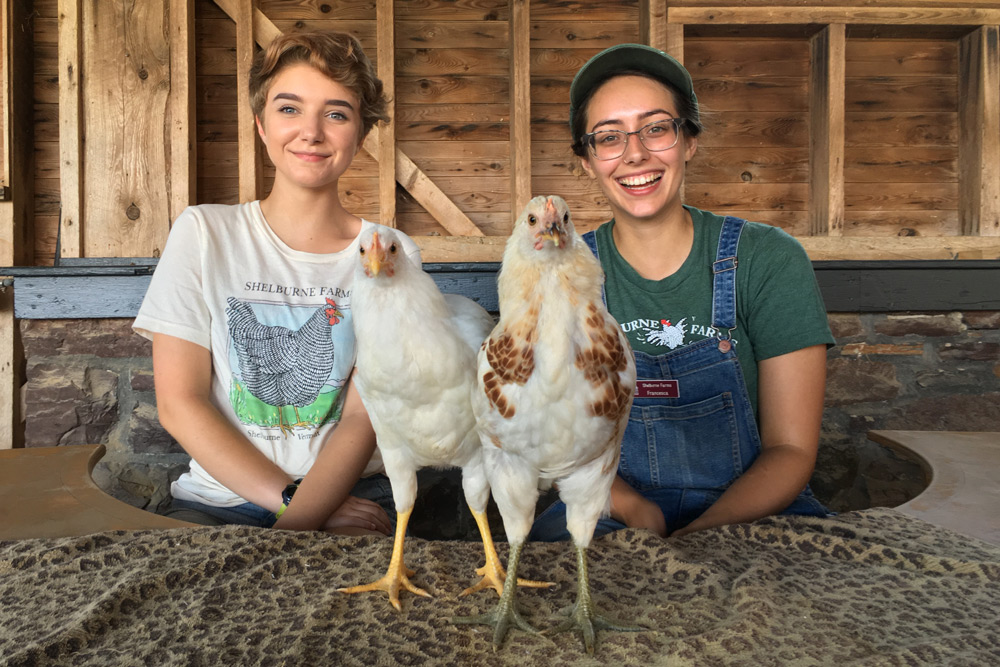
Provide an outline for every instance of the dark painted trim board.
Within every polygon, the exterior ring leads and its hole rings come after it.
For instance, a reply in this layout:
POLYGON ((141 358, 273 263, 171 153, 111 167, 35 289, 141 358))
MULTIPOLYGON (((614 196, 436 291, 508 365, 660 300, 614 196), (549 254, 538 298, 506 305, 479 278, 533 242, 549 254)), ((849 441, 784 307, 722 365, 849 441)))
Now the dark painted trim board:
MULTIPOLYGON (((927 261, 819 261, 813 263, 828 312, 974 311, 1000 310, 1000 260, 931 260, 927 261)), ((131 318, 136 314, 155 266, 156 259, 109 259, 64 260, 59 267, 0 267, 0 276, 12 277, 15 297, 15 316, 22 319, 131 318)), ((468 295, 492 312, 497 312, 496 277, 500 263, 450 263, 424 265, 443 291, 468 295)))

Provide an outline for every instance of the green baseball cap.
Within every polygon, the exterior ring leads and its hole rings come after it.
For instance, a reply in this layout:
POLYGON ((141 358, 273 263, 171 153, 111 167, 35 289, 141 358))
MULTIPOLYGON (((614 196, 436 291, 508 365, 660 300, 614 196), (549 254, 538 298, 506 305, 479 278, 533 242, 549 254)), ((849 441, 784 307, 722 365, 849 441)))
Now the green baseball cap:
POLYGON ((640 72, 673 85, 679 92, 689 98, 697 116, 698 104, 690 74, 679 61, 666 53, 650 46, 641 44, 628 43, 614 46, 604 50, 591 58, 576 74, 570 88, 570 125, 572 126, 574 117, 592 90, 614 74, 622 72, 640 72))

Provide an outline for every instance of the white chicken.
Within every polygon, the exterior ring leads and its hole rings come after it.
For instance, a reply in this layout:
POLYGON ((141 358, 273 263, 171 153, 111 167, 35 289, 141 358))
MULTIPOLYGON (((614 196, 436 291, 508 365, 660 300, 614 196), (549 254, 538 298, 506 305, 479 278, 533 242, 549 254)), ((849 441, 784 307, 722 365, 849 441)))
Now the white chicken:
POLYGON ((532 524, 539 488, 555 483, 567 508, 567 527, 576 545, 578 568, 578 595, 567 619, 553 631, 579 628, 588 652, 593 652, 595 629, 636 630, 596 614, 591 601, 585 551, 591 541, 598 518, 609 510, 611 485, 616 474, 622 438, 634 394, 636 371, 629 344, 602 301, 603 270, 575 230, 565 201, 556 196, 532 198, 516 222, 504 254, 499 280, 500 320, 478 355, 478 390, 472 400, 484 451, 487 472, 509 541, 508 579, 496 608, 486 615, 455 620, 493 625, 495 647, 502 642, 511 623, 526 631, 535 631, 520 614, 516 602, 516 587, 509 585, 516 573, 523 545, 532 524))
MULTIPOLYGON (((373 425, 386 471, 391 483, 397 516, 393 553, 386 575, 371 584, 339 589, 345 593, 386 590, 392 605, 400 611, 399 587, 419 595, 431 596, 408 580, 415 573, 404 566, 403 552, 405 533, 417 492, 417 470, 424 467, 462 467, 463 492, 482 535, 487 564, 476 572, 483 578, 462 595, 490 586, 500 593, 506 577, 492 541, 486 513, 490 490, 482 463, 482 452, 471 407, 477 350, 495 323, 491 315, 471 299, 455 294, 443 295, 431 277, 407 257, 392 228, 377 225, 362 233, 353 287, 352 306, 357 348, 355 382, 373 425)), ((550 585, 539 582, 521 582, 525 585, 550 585)))

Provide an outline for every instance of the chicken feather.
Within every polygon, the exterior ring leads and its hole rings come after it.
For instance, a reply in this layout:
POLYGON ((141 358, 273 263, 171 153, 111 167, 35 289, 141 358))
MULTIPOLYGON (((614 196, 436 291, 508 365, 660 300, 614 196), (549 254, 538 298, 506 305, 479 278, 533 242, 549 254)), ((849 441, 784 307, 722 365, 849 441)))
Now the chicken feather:
MULTIPOLYGON (((585 554, 599 517, 609 511, 611 486, 617 469, 621 443, 635 388, 635 366, 628 341, 602 302, 603 272, 599 263, 575 231, 566 202, 555 196, 532 198, 518 219, 506 247, 498 283, 500 320, 478 354, 478 389, 472 400, 483 447, 486 470, 511 546, 508 575, 514 578, 523 545, 531 526, 539 488, 555 483, 567 508, 567 526, 577 548, 579 568, 577 601, 570 619, 557 629, 580 628, 588 651, 593 652, 594 627, 634 631, 595 614, 590 600, 585 554)), ((533 629, 520 615, 513 586, 505 586, 498 607, 487 615, 456 620, 494 625, 494 645, 501 643, 511 622, 526 630, 533 629)))

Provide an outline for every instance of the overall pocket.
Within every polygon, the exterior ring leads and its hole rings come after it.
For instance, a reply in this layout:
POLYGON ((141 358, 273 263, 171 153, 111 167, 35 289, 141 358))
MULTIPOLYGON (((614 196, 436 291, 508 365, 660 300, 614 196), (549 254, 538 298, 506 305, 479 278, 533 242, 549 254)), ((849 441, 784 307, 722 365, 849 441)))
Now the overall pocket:
POLYGON ((726 392, 686 405, 645 404, 633 405, 623 441, 619 472, 623 478, 639 490, 664 488, 685 489, 723 489, 742 473, 737 416, 732 395, 726 392))

